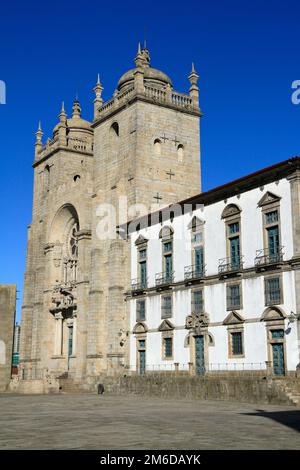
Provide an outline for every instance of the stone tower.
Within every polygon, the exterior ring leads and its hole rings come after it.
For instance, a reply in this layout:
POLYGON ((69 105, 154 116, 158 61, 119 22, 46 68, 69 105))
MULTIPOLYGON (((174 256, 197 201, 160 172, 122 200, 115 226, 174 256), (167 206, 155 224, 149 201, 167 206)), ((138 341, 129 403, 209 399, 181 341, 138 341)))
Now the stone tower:
POLYGON ((193 65, 189 76, 190 86, 189 95, 175 92, 170 78, 163 72, 150 66, 149 49, 139 47, 135 60, 135 67, 121 77, 112 99, 103 104, 100 77, 95 85, 94 118, 92 123, 82 119, 79 101, 74 101, 72 117, 68 119, 63 105, 59 117, 59 123, 55 126, 52 139, 43 144, 40 125, 36 135, 34 170, 34 198, 32 223, 29 227, 23 306, 20 360, 23 378, 43 378, 46 372, 57 376, 66 372, 77 382, 93 383, 102 373, 118 374, 126 364, 126 336, 127 326, 124 293, 130 285, 128 243, 115 237, 103 239, 100 233, 104 215, 111 210, 115 213, 109 218, 115 234, 115 225, 130 219, 138 212, 153 209, 153 204, 166 205, 191 196, 200 192, 200 147, 198 77, 193 65), (129 209, 125 214, 124 201, 129 209), (120 212, 123 218, 113 217, 120 212))

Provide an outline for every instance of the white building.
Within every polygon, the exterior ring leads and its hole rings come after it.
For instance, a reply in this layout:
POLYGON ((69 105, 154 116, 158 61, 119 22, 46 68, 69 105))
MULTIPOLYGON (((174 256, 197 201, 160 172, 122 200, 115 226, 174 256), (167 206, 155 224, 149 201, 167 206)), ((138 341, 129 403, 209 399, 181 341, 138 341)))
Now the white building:
MULTIPOLYGON (((146 371, 183 370, 198 374, 222 371, 261 371, 277 375, 294 374, 299 361, 300 315, 300 157, 295 157, 234 181, 126 224, 131 246, 131 270, 132 286, 125 296, 129 306, 129 349, 128 366, 130 370, 142 373, 146 371)), ((119 229, 124 233, 125 225, 119 229)))

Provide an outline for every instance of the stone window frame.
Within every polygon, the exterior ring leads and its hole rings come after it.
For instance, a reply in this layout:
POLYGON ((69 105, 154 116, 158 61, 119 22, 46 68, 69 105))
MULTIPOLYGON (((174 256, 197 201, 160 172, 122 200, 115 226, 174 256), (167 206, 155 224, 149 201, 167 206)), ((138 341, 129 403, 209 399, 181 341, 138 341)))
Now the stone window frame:
POLYGON ((231 258, 230 239, 239 236, 239 241, 240 259, 242 256, 242 237, 241 214, 242 210, 237 204, 231 203, 224 208, 221 217, 224 221, 225 228, 226 246, 226 258, 231 258), (239 223, 239 231, 231 235, 229 231, 229 226, 235 223, 239 223))
POLYGON ((160 298, 161 302, 161 319, 165 319, 172 318, 173 316, 173 293, 171 292, 167 293, 165 293, 161 294, 160 298), (167 315, 163 315, 163 299, 167 297, 170 297, 171 299, 171 314, 166 316, 167 315))
POLYGON ((191 289, 191 312, 200 313, 200 314, 205 312, 205 306, 204 291, 204 287, 199 287, 191 289), (202 292, 202 307, 201 311, 197 312, 195 311, 197 310, 193 309, 194 302, 193 301, 193 294, 196 292, 200 292, 198 291, 202 292))
POLYGON ((137 333, 135 334, 136 344, 136 372, 139 373, 140 369, 140 357, 139 352, 143 350, 145 351, 145 373, 147 370, 147 333, 145 332, 143 333, 137 333), (145 345, 144 348, 141 348, 140 345, 140 341, 145 341, 145 345))
POLYGON ((205 233, 204 229, 205 221, 204 221, 200 219, 196 216, 194 216, 190 222, 188 226, 189 231, 190 229, 191 243, 191 261, 192 265, 196 265, 196 260, 195 253, 196 249, 202 247, 203 251, 203 255, 204 263, 205 265, 205 233), (197 234, 201 234, 202 236, 202 240, 198 242, 193 239, 197 234))
POLYGON ((243 291, 242 282, 240 279, 239 281, 235 280, 234 281, 228 282, 226 284, 226 309, 227 311, 238 310, 242 310, 243 308, 243 291), (239 287, 239 292, 240 302, 238 307, 233 305, 230 305, 228 301, 229 297, 228 293, 230 289, 231 286, 235 286, 238 285, 239 287))
POLYGON ((273 355, 272 344, 279 343, 283 344, 284 358, 284 364, 285 368, 284 375, 286 375, 288 371, 287 364, 287 349, 285 320, 287 317, 282 308, 276 306, 275 305, 273 309, 271 305, 265 308, 265 309, 262 315, 261 319, 265 324, 266 329, 267 351, 267 357, 270 364, 273 364, 273 355), (272 337, 272 331, 282 329, 284 332, 283 338, 276 339, 272 337))
POLYGON ((233 358, 244 358, 245 356, 245 352, 244 331, 244 324, 242 323, 238 323, 233 325, 228 325, 227 329, 228 343, 228 358, 232 359, 233 358), (235 333, 241 333, 242 350, 242 354, 235 354, 233 353, 232 334, 235 333))
POLYGON ((136 323, 141 322, 145 322, 147 318, 147 307, 146 296, 143 296, 143 297, 136 299, 136 323), (145 308, 145 318, 140 318, 138 312, 139 312, 138 308, 138 304, 141 302, 144 302, 145 308))
POLYGON ((268 229, 275 226, 278 226, 279 240, 279 247, 282 243, 281 228, 281 219, 280 202, 281 198, 271 193, 267 192, 259 202, 258 205, 261 209, 262 224, 263 232, 263 246, 264 250, 268 250, 268 229), (274 223, 266 224, 266 214, 276 210, 277 210, 278 214, 278 220, 274 223), (270 199, 268 202, 267 197, 270 194, 270 199))
POLYGON ((162 331, 161 334, 161 354, 162 360, 166 361, 170 361, 174 360, 174 334, 173 330, 169 330, 171 331, 162 331), (167 357, 165 354, 165 339, 166 339, 168 338, 172 339, 172 355, 167 357))
POLYGON ((140 235, 136 241, 135 240, 135 244, 137 252, 137 274, 136 278, 140 281, 141 281, 140 276, 140 265, 142 261, 140 255, 141 252, 145 250, 146 252, 146 256, 144 260, 146 264, 146 271, 148 268, 148 239, 147 239, 141 235, 140 235))
POLYGON ((168 225, 162 227, 159 234, 159 238, 161 239, 162 245, 162 272, 166 272, 166 264, 165 260, 167 256, 171 255, 172 257, 172 273, 174 270, 174 231, 172 227, 168 225), (171 243, 171 250, 170 250, 166 252, 164 250, 164 245, 168 243, 171 243), (168 230, 168 232, 166 235, 166 230, 168 230))
POLYGON ((274 274, 275 273, 268 275, 264 275, 264 304, 266 307, 270 307, 274 305, 282 305, 284 302, 283 283, 282 273, 274 274), (267 280, 272 279, 276 279, 274 278, 279 278, 280 298, 278 302, 268 302, 267 299, 267 280))

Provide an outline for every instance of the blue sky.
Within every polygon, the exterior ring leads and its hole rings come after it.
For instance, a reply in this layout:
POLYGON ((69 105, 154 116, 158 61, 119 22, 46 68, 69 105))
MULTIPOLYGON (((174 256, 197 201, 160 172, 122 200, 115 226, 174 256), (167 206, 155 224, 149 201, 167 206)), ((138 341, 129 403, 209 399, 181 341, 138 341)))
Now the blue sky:
POLYGON ((201 128, 203 191, 276 162, 300 154, 300 107, 291 103, 291 83, 300 78, 299 41, 300 1, 228 0, 203 1, 189 0, 182 2, 154 0, 150 2, 132 1, 97 2, 88 0, 84 2, 66 1, 36 2, 30 1, 2 2, 0 10, 0 79, 7 83, 7 105, 0 105, 1 165, 1 178, 0 283, 16 283, 19 291, 18 312, 21 304, 26 245, 26 228, 31 219, 34 133, 40 118, 47 138, 56 123, 61 101, 65 100, 67 112, 71 112, 71 105, 77 91, 83 110, 83 117, 92 119, 93 95, 91 91, 99 71, 104 87, 104 99, 110 99, 121 73, 132 67, 138 41, 146 36, 151 55, 152 65, 165 71, 172 79, 176 90, 187 91, 189 84, 187 78, 193 60, 200 77, 200 100, 203 113, 201 128))

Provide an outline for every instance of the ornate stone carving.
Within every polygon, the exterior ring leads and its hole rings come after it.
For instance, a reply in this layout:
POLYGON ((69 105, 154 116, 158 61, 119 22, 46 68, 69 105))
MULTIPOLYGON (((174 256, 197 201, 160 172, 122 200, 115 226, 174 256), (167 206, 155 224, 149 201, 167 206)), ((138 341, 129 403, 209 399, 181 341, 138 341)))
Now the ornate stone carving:
POLYGON ((207 327, 209 324, 209 316, 206 312, 200 313, 192 312, 191 315, 186 316, 186 323, 185 327, 188 329, 192 329, 196 330, 203 327, 207 327))
POLYGON ((64 315, 67 311, 72 310, 77 308, 76 289, 75 285, 72 283, 68 283, 64 284, 58 284, 53 288, 52 299, 52 304, 55 305, 50 308, 50 312, 56 315, 56 314, 60 312, 64 315))

